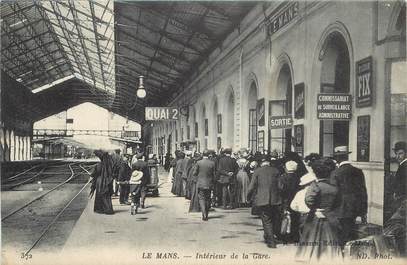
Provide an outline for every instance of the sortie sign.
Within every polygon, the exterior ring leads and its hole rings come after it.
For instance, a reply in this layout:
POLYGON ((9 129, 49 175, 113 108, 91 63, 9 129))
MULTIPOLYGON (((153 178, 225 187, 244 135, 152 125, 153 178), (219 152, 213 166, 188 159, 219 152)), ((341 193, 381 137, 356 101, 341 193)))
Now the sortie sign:
POLYGON ((352 111, 352 99, 350 94, 341 94, 335 93, 327 94, 329 93, 323 94, 318 94, 317 101, 317 115, 318 119, 337 120, 350 120, 352 111))
POLYGON ((293 125, 293 120, 291 116, 271 116, 269 120, 269 129, 280 129, 291 128, 293 125))
POLYGON ((179 112, 180 111, 176 108, 166 107, 146 107, 145 110, 145 120, 178 120, 179 112))

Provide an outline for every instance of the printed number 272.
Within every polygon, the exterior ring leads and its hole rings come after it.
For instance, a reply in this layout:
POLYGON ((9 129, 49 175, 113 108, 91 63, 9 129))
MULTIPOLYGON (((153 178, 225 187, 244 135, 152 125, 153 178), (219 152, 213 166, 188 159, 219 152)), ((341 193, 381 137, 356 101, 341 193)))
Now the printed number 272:
POLYGON ((32 259, 32 254, 22 253, 21 254, 20 258, 23 259, 27 259, 25 260, 32 259))

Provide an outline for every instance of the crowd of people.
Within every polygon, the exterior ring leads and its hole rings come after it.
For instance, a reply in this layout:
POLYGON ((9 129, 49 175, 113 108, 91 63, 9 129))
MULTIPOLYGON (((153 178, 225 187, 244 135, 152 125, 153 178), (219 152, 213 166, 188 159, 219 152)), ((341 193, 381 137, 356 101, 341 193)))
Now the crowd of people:
MULTIPOLYGON (((265 242, 269 248, 275 248, 278 243, 294 243, 298 244, 297 259, 302 260, 319 259, 323 257, 342 259, 345 242, 357 239, 356 221, 360 218, 360 224, 366 223, 368 204, 365 177, 361 169, 355 167, 347 160, 350 153, 346 146, 337 146, 332 157, 322 157, 314 152, 303 159, 295 152, 287 152, 282 155, 275 152, 253 154, 243 149, 235 153, 229 148, 223 149, 218 155, 212 150, 205 150, 202 154, 176 150, 174 159, 167 157, 164 165, 172 182, 172 193, 190 200, 189 212, 202 212, 202 221, 207 221, 210 208, 234 209, 238 207, 251 207, 251 214, 260 216, 263 225, 265 242)), ((396 184, 395 195, 401 202, 395 214, 400 215, 400 211, 405 210, 405 189, 396 184)), ((402 176, 398 177, 400 184, 405 183, 405 168, 402 176)), ((405 143, 395 147, 405 151, 406 147, 405 143)), ((400 161, 401 169, 406 159, 405 155, 400 161)), ((401 227, 393 224, 393 233, 401 227)))
POLYGON ((120 155, 120 149, 111 154, 105 151, 97 150, 94 153, 100 160, 91 175, 92 181, 90 196, 91 198, 95 193, 94 208, 94 212, 102 214, 114 214, 112 203, 112 197, 118 197, 120 205, 131 205, 131 213, 135 214, 140 207, 145 209, 145 203, 147 191, 147 185, 150 178, 150 167, 155 166, 157 162, 156 158, 151 154, 147 160, 143 153, 137 153, 133 155, 120 155))
MULTIPOLYGON (((349 152, 346 146, 337 146, 332 157, 322 157, 316 153, 311 153, 303 159, 295 152, 280 154, 276 152, 253 154, 244 149, 234 153, 230 148, 225 148, 217 154, 212 150, 206 150, 202 153, 176 150, 174 159, 169 154, 165 158, 164 168, 169 172, 169 179, 172 183, 171 192, 175 195, 190 200, 189 212, 202 212, 202 221, 208 221, 210 208, 234 209, 241 207, 251 207, 251 214, 259 216, 263 226, 265 243, 271 248, 276 248, 278 243, 294 243, 298 245, 296 256, 300 260, 310 260, 324 257, 342 259, 345 243, 357 239, 357 229, 356 222, 359 217, 361 225, 367 222, 368 201, 364 174, 362 170, 352 165, 348 160, 349 152)), ((119 152, 112 154, 98 150, 94 153, 100 160, 92 174, 91 196, 95 193, 94 212, 113 215, 112 198, 120 189, 120 204, 132 206, 132 212, 145 207, 145 200, 147 189, 147 181, 150 176, 149 166, 158 164, 157 160, 152 154, 147 161, 143 153, 138 153, 133 156, 121 156, 119 152)), ((393 202, 393 215, 384 225, 383 234, 395 237, 400 255, 405 255, 406 213, 407 143, 398 141, 393 148, 399 167, 395 175, 395 181, 392 187, 393 202)))

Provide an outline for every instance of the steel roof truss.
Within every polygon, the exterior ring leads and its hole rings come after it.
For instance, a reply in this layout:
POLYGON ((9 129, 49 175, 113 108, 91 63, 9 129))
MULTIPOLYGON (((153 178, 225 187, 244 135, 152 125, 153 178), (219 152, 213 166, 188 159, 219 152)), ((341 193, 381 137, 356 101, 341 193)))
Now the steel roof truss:
MULTIPOLYGON (((30 24, 27 25, 32 29, 30 30, 28 30, 32 38, 35 39, 36 46, 40 48, 42 50, 43 54, 47 54, 49 56, 47 56, 50 61, 54 61, 54 58, 50 56, 49 51, 43 44, 45 44, 44 43, 41 38, 33 38, 33 37, 37 35, 37 33, 34 27, 30 24)), ((23 25, 26 25, 24 21, 24 18, 27 22, 29 19, 24 12, 18 12, 17 14, 23 23, 23 25), (22 16, 24 17, 20 17, 20 13, 22 16)), ((64 76, 61 70, 58 66, 57 70, 59 73, 60 74, 60 78, 63 78, 64 76)), ((12 4, 11 7, 14 10, 12 11, 16 11, 15 7, 14 9, 14 4, 12 4)), ((15 2, 16 6, 20 9, 18 2, 15 2)))
MULTIPOLYGON (((29 49, 27 45, 24 43, 20 43, 19 38, 17 41, 16 38, 18 38, 14 36, 14 34, 7 35, 13 43, 14 42, 18 50, 22 53, 26 50, 29 49), (22 44, 25 47, 21 47, 22 44)), ((26 58, 33 62, 34 63, 40 68, 43 69, 47 76, 48 76, 49 80, 52 80, 52 78, 45 69, 41 62, 41 61, 38 60, 36 54, 34 53, 29 54, 34 57, 32 58, 28 57, 28 54, 25 54, 26 58)), ((2 27, 6 27, 9 28, 9 26, 3 20, 2 27)), ((6 32, 8 31, 4 29, 5 33, 6 32)), ((15 54, 14 55, 12 58, 14 58, 15 54)))
MULTIPOLYGON (((62 21, 56 16, 59 26, 64 36, 65 41, 66 40, 69 47, 72 52, 73 56, 82 76, 85 76, 84 71, 81 64, 79 62, 79 58, 77 54, 75 49, 72 46, 70 41, 67 37, 65 32, 66 26, 65 22, 63 19, 62 21)), ((58 6, 54 6, 54 4, 51 0, 50 4, 53 10, 52 14, 57 14, 57 8, 59 11, 59 7, 58 6)))
POLYGON ((50 20, 45 10, 41 9, 41 6, 38 6, 34 1, 34 4, 36 7, 40 15, 44 20, 48 21, 48 24, 47 22, 45 23, 48 29, 51 33, 52 37, 56 44, 59 48, 67 63, 68 63, 71 70, 73 73, 73 68, 72 64, 67 55, 67 52, 63 47, 61 43, 58 38, 58 36, 54 29, 52 25, 49 24, 50 20))
MULTIPOLYGON (((187 25, 183 22, 171 16, 172 12, 168 12, 168 14, 161 13, 163 12, 161 11, 153 10, 150 8, 144 7, 136 4, 137 7, 146 10, 151 13, 151 14, 160 16, 165 19, 169 17, 169 23, 173 26, 189 33, 188 35, 193 34, 200 33, 196 35, 198 35, 204 39, 217 39, 212 34, 212 33, 207 30, 203 29, 199 24, 200 23, 196 23, 197 26, 190 24, 192 25, 187 25)), ((203 16, 204 17, 206 16, 207 12, 207 8, 205 11, 206 12, 203 16)), ((201 18, 203 17, 200 14, 201 18)))
MULTIPOLYGON (((87 62, 88 68, 92 77, 93 84, 96 86, 96 82, 95 75, 92 65, 90 62, 90 61, 86 45, 85 44, 83 39, 81 38, 79 38, 82 48, 84 54, 87 62)), ((78 24, 78 14, 75 12, 79 11, 75 8, 75 5, 73 1, 71 0, 67 3, 69 3, 69 7, 73 15, 74 19, 74 23, 77 31, 80 36, 83 37, 83 34, 81 28, 78 24)))
MULTIPOLYGON (((181 41, 172 37, 166 32, 165 31, 152 29, 152 27, 148 26, 147 25, 140 22, 137 22, 125 15, 121 14, 121 17, 133 23, 135 23, 152 32, 159 34, 176 43, 182 46, 186 46, 184 45, 186 44, 181 41)), ((189 45, 188 44, 187 48, 195 52, 199 55, 202 55, 202 52, 196 49, 196 48, 189 45)))
MULTIPOLYGON (((136 41, 137 42, 141 43, 142 46, 149 49, 157 49, 157 48, 164 53, 169 55, 170 56, 177 57, 178 55, 179 54, 174 54, 172 50, 166 47, 159 47, 158 45, 154 44, 151 43, 144 40, 142 40, 137 37, 130 34, 125 31, 122 30, 118 32, 125 34, 124 35, 136 41)), ((192 62, 191 62, 186 58, 183 56, 181 56, 179 60, 185 63, 189 66, 192 65, 192 62)), ((177 51, 179 50, 175 50, 173 51, 177 51)))

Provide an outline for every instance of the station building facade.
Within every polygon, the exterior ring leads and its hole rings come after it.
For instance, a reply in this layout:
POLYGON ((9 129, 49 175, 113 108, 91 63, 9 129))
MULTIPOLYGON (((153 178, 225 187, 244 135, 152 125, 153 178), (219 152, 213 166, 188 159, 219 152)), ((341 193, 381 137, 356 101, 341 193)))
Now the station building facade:
POLYGON ((162 155, 179 149, 202 150, 206 148, 217 150, 221 146, 235 149, 248 148, 253 151, 274 150, 281 152, 289 150, 296 151, 303 156, 313 152, 331 157, 335 146, 346 145, 351 152, 349 160, 364 171, 369 199, 368 222, 383 224, 387 185, 386 177, 398 167, 393 161, 392 147, 396 141, 405 140, 406 130, 407 89, 405 78, 406 70, 405 3, 400 1, 320 2, 291 1, 283 2, 259 3, 212 54, 190 79, 183 91, 171 105, 181 109, 179 121, 155 122, 150 125, 152 151, 162 155))

